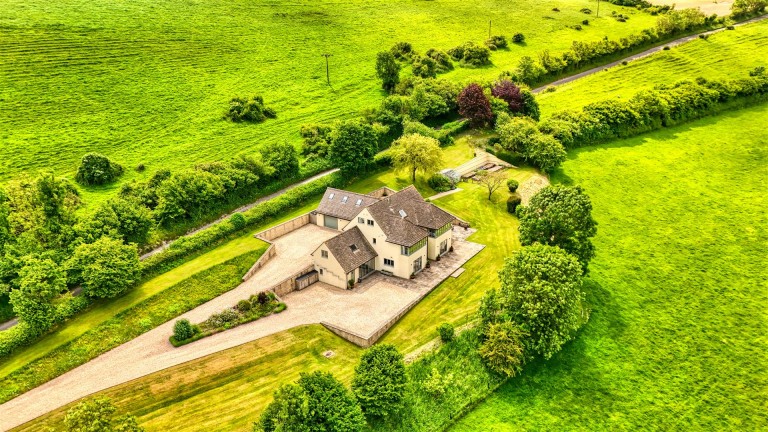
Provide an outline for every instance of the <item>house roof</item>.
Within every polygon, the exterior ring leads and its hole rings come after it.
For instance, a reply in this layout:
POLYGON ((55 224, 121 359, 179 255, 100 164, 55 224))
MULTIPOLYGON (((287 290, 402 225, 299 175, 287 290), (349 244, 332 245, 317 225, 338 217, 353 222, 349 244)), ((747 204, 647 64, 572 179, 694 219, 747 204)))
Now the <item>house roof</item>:
POLYGON ((346 220, 351 220, 364 208, 378 201, 378 199, 374 197, 333 188, 327 188, 316 211, 321 214, 330 216, 346 220))
POLYGON ((377 202, 370 205, 368 209, 372 216, 379 224, 387 237, 387 241, 405 246, 410 246, 422 239, 428 234, 428 229, 438 229, 455 220, 455 216, 430 203, 426 203, 415 187, 411 185, 400 191, 388 196, 383 197, 377 202))
POLYGON ((358 227, 354 227, 326 241, 326 245, 343 269, 346 274, 377 256, 377 254, 373 248, 368 242, 358 227))

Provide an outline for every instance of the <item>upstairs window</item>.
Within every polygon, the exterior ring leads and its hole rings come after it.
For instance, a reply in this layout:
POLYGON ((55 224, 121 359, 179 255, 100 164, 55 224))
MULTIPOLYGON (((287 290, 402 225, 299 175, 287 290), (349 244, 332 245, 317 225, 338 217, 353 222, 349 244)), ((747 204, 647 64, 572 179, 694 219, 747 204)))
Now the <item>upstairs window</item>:
POLYGON ((358 217, 358 222, 359 224, 363 224, 365 223, 365 219, 361 217, 358 217))
POLYGON ((321 257, 324 258, 328 258, 328 251, 324 250, 321 250, 321 257))
POLYGON ((374 226, 374 221, 370 219, 369 220, 368 218, 367 223, 369 226, 374 226))

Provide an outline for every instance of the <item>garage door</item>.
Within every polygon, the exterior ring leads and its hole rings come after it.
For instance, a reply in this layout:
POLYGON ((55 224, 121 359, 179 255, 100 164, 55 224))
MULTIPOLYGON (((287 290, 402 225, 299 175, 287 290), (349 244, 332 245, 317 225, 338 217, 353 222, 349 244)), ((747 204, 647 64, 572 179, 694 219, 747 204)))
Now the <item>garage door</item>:
POLYGON ((326 216, 324 216, 324 226, 330 228, 334 229, 338 229, 338 219, 334 217, 326 216))

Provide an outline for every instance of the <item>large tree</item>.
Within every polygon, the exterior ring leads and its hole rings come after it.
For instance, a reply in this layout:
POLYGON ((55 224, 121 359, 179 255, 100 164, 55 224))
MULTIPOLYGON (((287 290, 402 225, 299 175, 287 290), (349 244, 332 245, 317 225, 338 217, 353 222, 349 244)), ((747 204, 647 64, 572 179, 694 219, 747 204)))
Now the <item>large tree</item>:
POLYGON ((116 418, 113 417, 116 409, 108 398, 98 398, 100 399, 86 400, 69 409, 64 420, 64 424, 69 432, 142 432, 145 430, 139 426, 135 417, 131 415, 126 415, 116 418))
POLYGON ((382 87, 389 92, 391 92, 399 82, 399 78, 400 66, 391 51, 382 51, 377 54, 376 67, 376 76, 382 80, 382 87))
POLYGON ((436 139, 417 134, 409 134, 403 136, 394 142, 389 151, 392 157, 392 163, 396 170, 410 172, 413 182, 415 182, 417 170, 425 174, 432 174, 441 168, 443 161, 443 153, 438 141, 436 139))
POLYGON ((154 224, 151 211, 134 200, 129 200, 119 198, 109 200, 103 204, 89 217, 81 222, 77 228, 80 236, 87 242, 92 242, 103 236, 109 236, 130 243, 144 244, 148 239, 150 230, 154 224))
POLYGON ((299 160, 296 150, 293 145, 286 142, 276 142, 262 148, 260 151, 263 156, 263 161, 267 166, 272 167, 271 174, 272 178, 279 179, 286 179, 294 177, 299 174, 299 160))
POLYGON ((462 90, 457 99, 457 103, 460 115, 469 119, 474 127, 478 127, 486 125, 493 120, 493 115, 488 97, 485 94, 480 84, 472 83, 462 90))
POLYGON ((526 351, 539 354, 548 359, 561 349, 562 345, 572 338, 575 332, 586 320, 586 312, 583 307, 583 294, 581 288, 581 266, 576 258, 557 247, 536 244, 531 246, 526 246, 506 260, 499 274, 501 284, 500 303, 503 310, 500 315, 519 325, 528 335, 525 339, 526 351))
POLYGON ((534 121, 526 117, 515 117, 507 120, 497 121, 496 130, 499 136, 499 146, 504 150, 518 154, 545 172, 551 172, 561 164, 567 157, 566 151, 560 142, 550 135, 542 133, 534 121))
POLYGON ((333 134, 330 149, 330 156, 333 163, 340 168, 343 174, 347 176, 362 172, 369 168, 378 149, 378 134, 373 126, 359 119, 346 121, 339 124, 333 134))
POLYGON ((302 373, 296 385, 283 385, 275 393, 273 401, 262 414, 258 423, 254 424, 254 430, 268 432, 280 432, 284 431, 299 432, 312 432, 316 431, 337 432, 356 432, 362 430, 365 425, 365 419, 359 405, 349 390, 329 373, 319 372, 310 373, 302 373))
POLYGON ((504 100, 507 104, 510 112, 518 112, 522 110, 523 106, 523 99, 519 87, 515 85, 512 81, 504 79, 498 82, 492 87, 492 95, 497 98, 504 100))
POLYGON ((40 259, 31 257, 26 259, 26 263, 19 271, 18 289, 10 291, 10 301, 19 319, 39 331, 49 328, 55 319, 55 308, 52 303, 53 299, 66 289, 66 278, 64 272, 56 263, 49 259, 40 259))
POLYGON ((385 344, 375 345, 364 352, 356 369, 352 384, 352 389, 360 404, 364 413, 370 417, 383 417, 397 412, 402 405, 406 387, 407 378, 403 356, 393 345, 385 344))
POLYGON ((138 253, 135 245, 126 245, 122 241, 108 237, 103 237, 93 243, 80 245, 76 248, 69 263, 71 279, 75 282, 82 282, 84 293, 90 297, 105 298, 111 298, 125 291, 137 282, 140 274, 140 263, 138 253))
POLYGON ((592 205, 590 199, 579 186, 566 186, 558 185, 544 188, 532 197, 528 206, 518 208, 517 213, 520 220, 520 240, 522 245, 529 245, 535 243, 557 246, 576 257, 581 264, 584 273, 587 272, 589 262, 594 255, 594 247, 589 238, 596 236, 597 228, 597 223, 592 216, 592 205))

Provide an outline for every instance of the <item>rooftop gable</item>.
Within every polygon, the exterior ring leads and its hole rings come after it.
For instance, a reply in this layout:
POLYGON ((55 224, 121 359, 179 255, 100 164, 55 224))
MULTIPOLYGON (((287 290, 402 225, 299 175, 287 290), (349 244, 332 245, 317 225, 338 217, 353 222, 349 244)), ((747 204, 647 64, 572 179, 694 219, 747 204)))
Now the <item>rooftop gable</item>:
POLYGON ((376 257, 377 253, 366 239, 358 227, 354 227, 324 242, 326 246, 345 272, 348 273, 365 263, 376 257))
POLYGON ((352 220, 361 210, 378 201, 378 199, 374 197, 334 188, 327 188, 316 211, 321 214, 346 220, 352 220))

